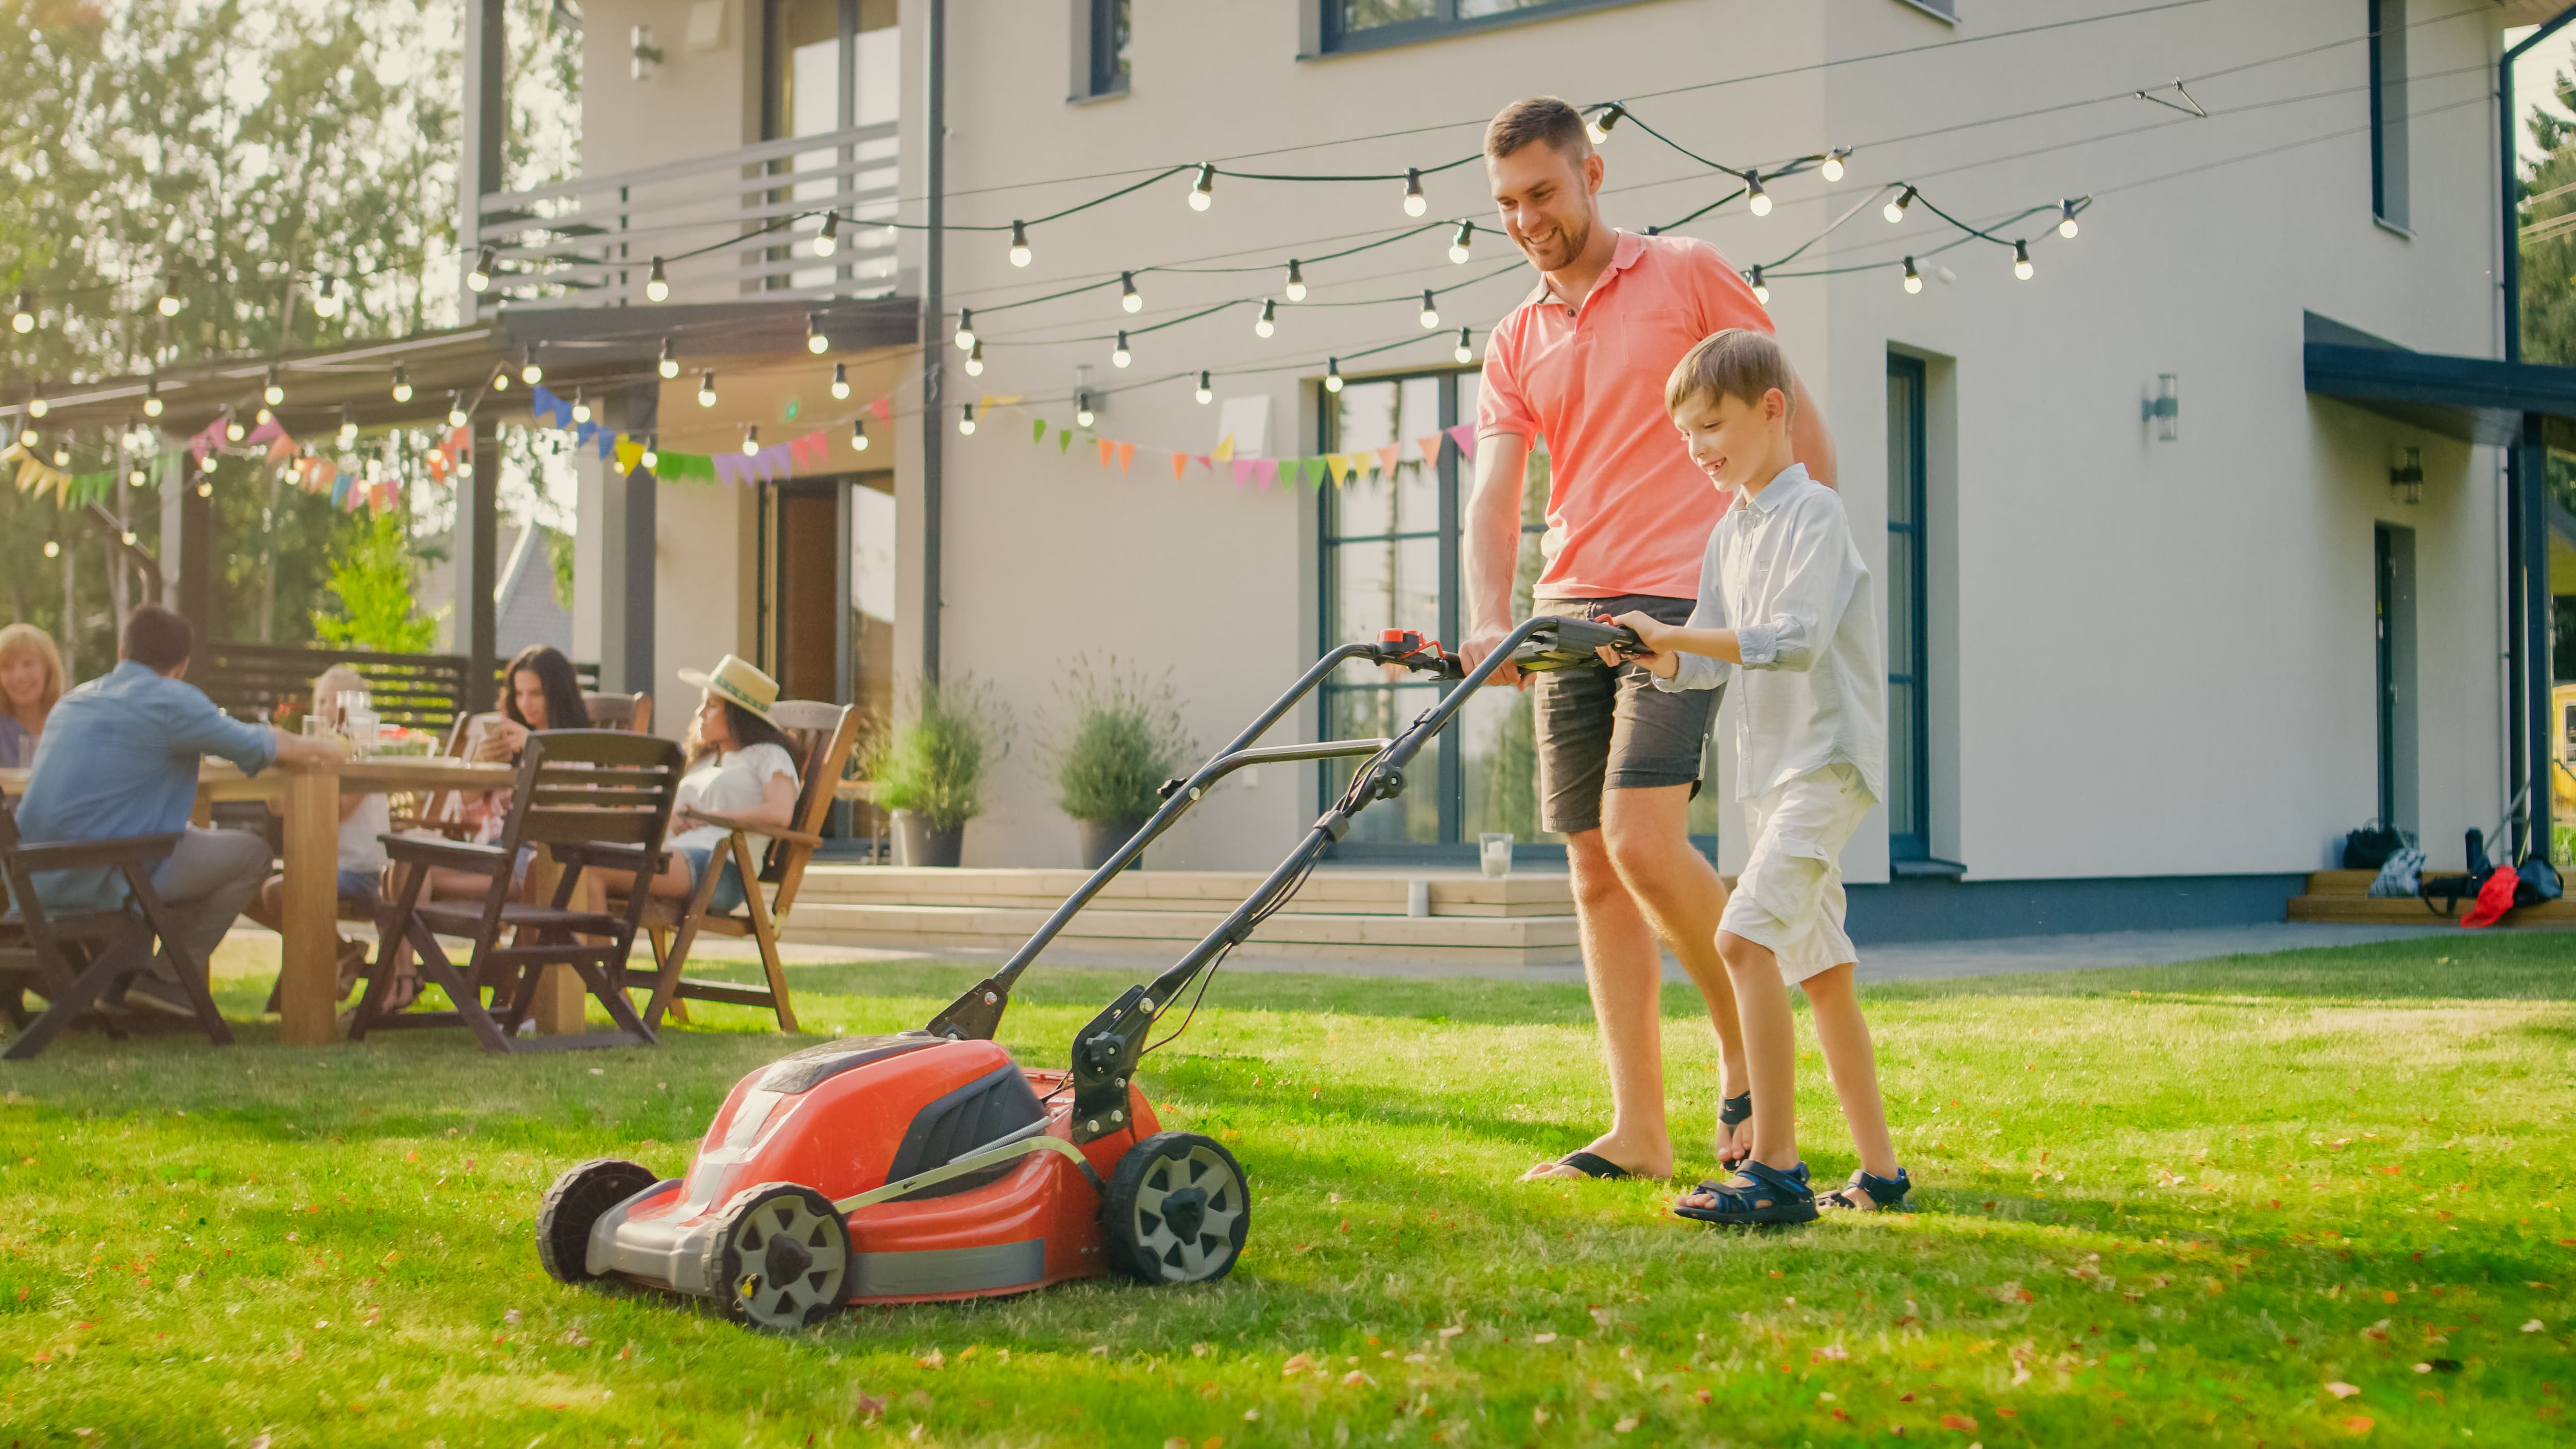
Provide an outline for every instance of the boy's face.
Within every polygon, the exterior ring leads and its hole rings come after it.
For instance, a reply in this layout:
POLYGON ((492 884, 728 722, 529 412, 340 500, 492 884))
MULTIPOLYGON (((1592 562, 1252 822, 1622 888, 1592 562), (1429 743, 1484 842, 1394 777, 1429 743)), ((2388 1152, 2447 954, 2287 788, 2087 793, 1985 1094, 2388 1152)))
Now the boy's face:
POLYGON ((1733 491, 1750 482, 1765 481, 1787 463, 1787 400, 1779 389, 1768 389, 1757 402, 1703 393, 1686 399, 1673 415, 1695 463, 1720 490, 1733 491))

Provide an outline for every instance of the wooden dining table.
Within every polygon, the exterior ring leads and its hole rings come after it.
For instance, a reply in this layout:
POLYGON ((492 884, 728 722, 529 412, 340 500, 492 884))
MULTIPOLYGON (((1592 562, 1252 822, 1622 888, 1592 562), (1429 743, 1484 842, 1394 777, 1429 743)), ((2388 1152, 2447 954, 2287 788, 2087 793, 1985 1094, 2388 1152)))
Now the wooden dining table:
MULTIPOLYGON (((337 1011, 339 797, 344 793, 403 793, 492 790, 510 787, 516 776, 515 766, 442 757, 380 756, 314 764, 276 764, 252 777, 228 762, 209 758, 199 768, 199 802, 254 800, 275 803, 282 818, 284 896, 281 908, 280 1040, 289 1045, 326 1045, 341 1040, 337 1011)), ((540 1032, 562 1034, 584 1031, 585 991, 570 967, 549 967, 531 1012, 540 1032)), ((550 891, 555 867, 542 850, 531 864, 532 886, 550 891)), ((0 794, 23 794, 27 770, 0 770, 0 794)))

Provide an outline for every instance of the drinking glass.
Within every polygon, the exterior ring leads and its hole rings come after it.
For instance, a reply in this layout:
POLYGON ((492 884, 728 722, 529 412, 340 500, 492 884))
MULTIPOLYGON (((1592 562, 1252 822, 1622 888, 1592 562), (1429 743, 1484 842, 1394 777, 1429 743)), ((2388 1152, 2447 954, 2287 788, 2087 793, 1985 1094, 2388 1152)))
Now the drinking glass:
POLYGON ((1511 871, 1514 835, 1508 832, 1483 832, 1479 838, 1482 873, 1489 877, 1507 877, 1511 871))

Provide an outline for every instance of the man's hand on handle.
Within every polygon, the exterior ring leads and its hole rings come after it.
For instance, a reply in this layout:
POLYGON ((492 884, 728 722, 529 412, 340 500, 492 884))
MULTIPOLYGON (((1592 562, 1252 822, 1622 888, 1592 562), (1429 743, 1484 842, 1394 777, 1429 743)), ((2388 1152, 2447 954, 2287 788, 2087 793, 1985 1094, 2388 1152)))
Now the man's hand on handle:
MULTIPOLYGON (((1510 632, 1511 626, 1507 624, 1500 627, 1476 629, 1458 647, 1457 653, 1468 676, 1475 676, 1481 664, 1496 651, 1510 632)), ((1512 663, 1505 661, 1486 682, 1490 685, 1526 688, 1529 681, 1512 663)))
POLYGON ((1624 662, 1637 662, 1659 678, 1674 678, 1678 668, 1677 655, 1662 643, 1672 628, 1639 610, 1617 615, 1602 614, 1596 622, 1625 626, 1635 633, 1649 652, 1635 655, 1623 655, 1611 646, 1599 646, 1597 651, 1605 665, 1615 668, 1624 662))

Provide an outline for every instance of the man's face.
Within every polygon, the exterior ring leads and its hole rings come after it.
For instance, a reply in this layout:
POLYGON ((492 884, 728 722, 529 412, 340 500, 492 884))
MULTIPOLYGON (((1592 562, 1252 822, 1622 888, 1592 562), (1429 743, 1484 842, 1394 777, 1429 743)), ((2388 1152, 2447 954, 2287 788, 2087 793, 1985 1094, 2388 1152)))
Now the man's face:
POLYGON ((1773 455, 1776 434, 1786 415, 1787 400, 1779 390, 1771 389, 1756 403, 1704 394, 1690 398, 1673 414, 1694 462, 1721 490, 1733 491, 1744 485, 1758 466, 1773 455))
POLYGON ((1502 158, 1487 158, 1489 181, 1503 230, 1540 271, 1557 271, 1569 265, 1582 253, 1598 223, 1596 195, 1604 171, 1597 152, 1574 161, 1542 141, 1525 145, 1502 158))

